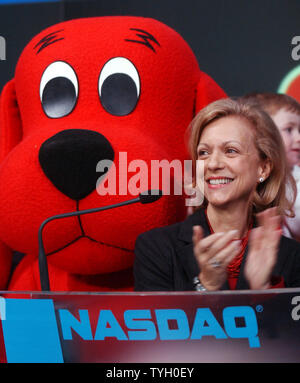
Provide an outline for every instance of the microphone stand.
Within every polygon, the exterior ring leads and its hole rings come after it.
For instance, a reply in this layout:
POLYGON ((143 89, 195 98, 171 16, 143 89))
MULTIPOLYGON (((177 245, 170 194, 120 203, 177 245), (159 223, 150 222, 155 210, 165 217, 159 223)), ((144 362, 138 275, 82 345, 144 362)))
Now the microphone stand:
POLYGON ((42 237, 43 230, 46 224, 54 220, 59 219, 66 218, 74 216, 79 216, 85 214, 89 214, 111 209, 123 206, 140 202, 144 204, 153 202, 159 199, 162 195, 162 191, 146 191, 148 192, 141 193, 138 197, 131 200, 124 201, 117 204, 105 206, 99 208, 95 208, 79 211, 57 215, 47 218, 41 225, 39 229, 38 235, 39 253, 39 266, 41 287, 42 291, 50 291, 50 284, 49 279, 48 266, 43 242, 42 237))

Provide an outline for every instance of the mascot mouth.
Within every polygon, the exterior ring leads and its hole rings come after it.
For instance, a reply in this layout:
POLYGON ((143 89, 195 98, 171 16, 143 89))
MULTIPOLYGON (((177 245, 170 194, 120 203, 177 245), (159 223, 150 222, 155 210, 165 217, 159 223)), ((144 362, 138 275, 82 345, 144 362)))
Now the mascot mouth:
POLYGON ((81 235, 65 245, 51 252, 47 253, 46 252, 46 256, 50 256, 59 252, 74 244, 79 241, 83 239, 88 239, 88 240, 101 246, 105 246, 106 247, 124 251, 129 253, 133 253, 134 251, 135 250, 126 248, 116 245, 111 244, 101 241, 96 240, 86 235, 81 235))
POLYGON ((119 246, 118 244, 113 244, 102 241, 100 241, 86 235, 82 235, 72 240, 68 240, 66 244, 55 249, 56 250, 50 249, 46 256, 49 263, 56 268, 67 271, 72 274, 92 275, 101 274, 105 274, 130 268, 133 262, 134 252, 128 248, 119 246))
MULTIPOLYGON (((99 248, 103 246, 109 248, 129 253, 134 253, 134 249, 130 249, 116 244, 112 244, 104 241, 98 240, 92 237, 85 232, 80 214, 76 216, 76 213, 84 212, 79 208, 79 201, 76 201, 76 211, 73 213, 67 213, 64 217, 64 215, 59 216, 59 215, 51 217, 48 222, 44 221, 41 227, 46 223, 50 222, 50 220, 55 220, 58 218, 66 218, 67 214, 73 215, 77 219, 77 223, 82 234, 59 247, 49 252, 45 252, 45 256, 50 256, 58 253, 79 242, 86 241, 92 244, 99 245, 99 248)), ((89 209, 84 211, 91 213, 89 209)))

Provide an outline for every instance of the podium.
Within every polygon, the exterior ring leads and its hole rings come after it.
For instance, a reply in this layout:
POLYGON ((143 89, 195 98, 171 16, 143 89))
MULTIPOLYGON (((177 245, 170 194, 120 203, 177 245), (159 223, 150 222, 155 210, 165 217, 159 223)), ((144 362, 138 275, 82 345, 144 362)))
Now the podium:
POLYGON ((231 362, 300 362, 300 288, 292 289, 275 289, 264 291, 180 292, 163 293, 116 293, 0 292, 0 361, 6 363, 65 363, 69 362, 108 363, 174 363, 231 362))

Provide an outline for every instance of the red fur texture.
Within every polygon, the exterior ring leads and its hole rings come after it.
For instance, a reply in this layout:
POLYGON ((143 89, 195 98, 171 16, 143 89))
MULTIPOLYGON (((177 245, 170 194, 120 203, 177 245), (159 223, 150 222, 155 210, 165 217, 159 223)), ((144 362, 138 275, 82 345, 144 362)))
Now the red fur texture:
MULTIPOLYGON (((96 188, 83 197, 75 199, 65 194, 55 186, 42 167, 39 156, 43 143, 60 132, 71 130, 83 130, 100 133, 110 144, 114 152, 114 163, 119 170, 119 152, 126 152, 128 163, 137 159, 142 160, 150 166, 151 160, 183 160, 188 158, 183 135, 195 112, 216 99, 226 97, 222 89, 207 75, 202 72, 191 49, 178 33, 162 23, 152 19, 137 17, 100 17, 96 18, 72 20, 52 26, 33 38, 25 48, 18 62, 14 79, 10 81, 2 91, 0 102, 0 239, 4 244, 0 248, 0 288, 12 290, 40 290, 38 262, 38 231, 41 224, 46 218, 59 214, 114 204, 135 197, 131 195, 98 195, 96 188), (116 57, 126 58, 133 64, 138 73, 140 84, 140 94, 134 109, 125 115, 113 115, 103 107, 99 97, 98 82, 101 70, 108 61, 116 57), (40 83, 44 72, 50 63, 61 61, 72 67, 78 82, 78 95, 75 107, 66 115, 59 118, 48 117, 43 108, 40 95, 40 83), (8 249, 24 253, 24 257, 16 269, 7 286, 11 260, 8 249)), ((134 256, 134 246, 137 235, 154 227, 170 224, 184 218, 185 210, 183 196, 165 196, 155 203, 146 205, 136 204, 93 214, 53 221, 45 228, 43 236, 49 269, 51 291, 129 291, 133 289, 132 268, 134 256)), ((77 174, 75 169, 76 182, 80 182, 82 174, 77 174)), ((92 165, 96 172, 96 162, 92 165)))

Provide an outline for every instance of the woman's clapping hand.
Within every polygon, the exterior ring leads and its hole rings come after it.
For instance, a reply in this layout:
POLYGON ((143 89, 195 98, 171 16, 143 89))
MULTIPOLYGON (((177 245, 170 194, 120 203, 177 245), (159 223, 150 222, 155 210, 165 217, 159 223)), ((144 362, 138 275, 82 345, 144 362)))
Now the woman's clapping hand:
POLYGON ((277 213, 277 208, 270 208, 256 215, 257 216, 259 227, 252 229, 249 240, 249 251, 246 262, 244 273, 251 289, 267 289, 270 285, 271 273, 276 262, 279 243, 281 235, 281 227, 280 229, 281 218, 277 213))
POLYGON ((193 231, 194 254, 201 270, 199 278, 204 287, 208 290, 219 290, 220 288, 226 280, 227 276, 227 265, 238 255, 241 250, 241 240, 235 240, 239 231, 234 230, 224 233, 215 233, 203 238, 203 229, 199 226, 194 226, 193 231))

